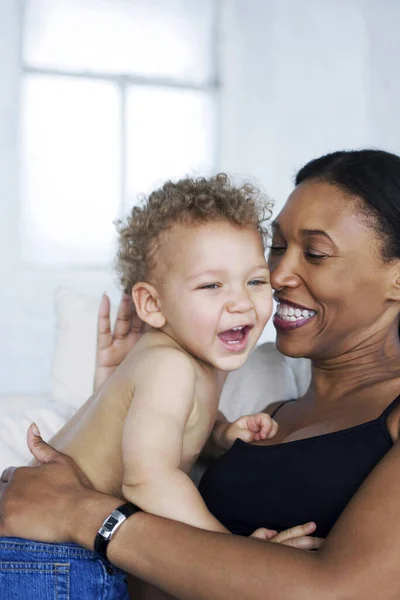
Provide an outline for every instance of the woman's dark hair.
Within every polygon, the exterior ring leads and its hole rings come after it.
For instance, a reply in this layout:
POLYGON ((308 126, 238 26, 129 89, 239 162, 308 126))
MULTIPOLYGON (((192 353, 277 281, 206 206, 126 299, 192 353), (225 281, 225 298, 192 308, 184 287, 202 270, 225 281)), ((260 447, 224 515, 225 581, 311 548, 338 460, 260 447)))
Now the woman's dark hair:
POLYGON ((382 257, 386 262, 400 257, 400 157, 384 151, 371 149, 362 150, 338 151, 313 160, 306 164, 297 174, 295 180, 296 186, 306 181, 313 180, 325 182, 337 187, 346 194, 357 197, 363 201, 360 205, 363 214, 367 217, 367 221, 382 238, 382 257))

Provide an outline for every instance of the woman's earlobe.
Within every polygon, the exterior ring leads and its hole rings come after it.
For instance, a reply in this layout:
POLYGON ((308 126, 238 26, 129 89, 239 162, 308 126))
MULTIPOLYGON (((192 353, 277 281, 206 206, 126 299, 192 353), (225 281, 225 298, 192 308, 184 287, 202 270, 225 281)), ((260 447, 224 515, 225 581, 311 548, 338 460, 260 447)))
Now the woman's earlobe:
POLYGON ((154 286, 146 282, 137 282, 132 289, 132 298, 135 305, 136 311, 140 319, 147 324, 157 329, 161 328, 167 323, 161 308, 158 293, 154 286))
POLYGON ((393 286, 392 287, 392 299, 400 302, 400 274, 396 279, 393 286))
POLYGON ((395 302, 399 303, 400 301, 400 270, 399 273, 395 273, 392 277, 388 284, 387 293, 387 299, 393 302, 395 302))

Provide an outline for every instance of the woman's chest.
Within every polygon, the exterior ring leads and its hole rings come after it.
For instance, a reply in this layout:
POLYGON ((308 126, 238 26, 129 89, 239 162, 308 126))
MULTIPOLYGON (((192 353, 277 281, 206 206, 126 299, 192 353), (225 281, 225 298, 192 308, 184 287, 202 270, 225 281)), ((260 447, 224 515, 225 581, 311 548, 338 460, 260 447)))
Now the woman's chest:
MULTIPOLYGON (((299 401, 287 401, 280 407, 274 417, 279 426, 277 435, 271 439, 257 444, 269 446, 301 440, 349 430, 364 424, 371 423, 380 419, 384 413, 386 406, 384 402, 380 404, 372 403, 368 404, 358 403, 344 403, 340 405, 315 407, 311 405, 303 404, 299 401)), ((397 440, 399 436, 400 410, 400 403, 387 414, 386 418, 381 419, 393 441, 397 440)))
POLYGON ((341 432, 334 432, 306 439, 270 446, 256 446, 237 441, 232 448, 207 471, 200 485, 200 490, 209 509, 225 526, 235 533, 247 535, 259 527, 281 530, 310 521, 317 522, 317 535, 325 536, 360 485, 379 461, 391 447, 391 441, 386 431, 377 421, 341 432))

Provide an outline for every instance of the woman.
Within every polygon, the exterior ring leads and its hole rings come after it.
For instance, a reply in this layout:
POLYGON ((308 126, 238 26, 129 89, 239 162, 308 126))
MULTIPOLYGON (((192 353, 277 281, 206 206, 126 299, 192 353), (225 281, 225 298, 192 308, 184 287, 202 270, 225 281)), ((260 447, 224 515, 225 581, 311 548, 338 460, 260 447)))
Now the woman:
POLYGON ((313 367, 311 384, 304 396, 296 401, 269 408, 279 422, 280 430, 275 439, 251 445, 239 441, 204 477, 200 489, 212 513, 234 533, 246 535, 249 528, 260 520, 273 529, 287 529, 297 523, 313 519, 319 525, 315 534, 325 537, 364 479, 397 439, 400 417, 398 356, 399 346, 398 323, 400 288, 399 272, 400 230, 400 197, 396 198, 393 188, 397 177, 400 184, 400 160, 392 155, 370 151, 347 154, 339 153, 310 162, 297 174, 297 187, 273 225, 273 236, 269 259, 272 281, 278 306, 274 321, 277 332, 276 346, 284 354, 294 357, 305 356, 312 359, 313 367), (259 481, 262 472, 268 473, 268 480, 259 481), (301 482, 301 486, 293 486, 294 481, 301 482))
MULTIPOLYGON (((256 482, 264 500, 262 468, 275 468, 277 478, 282 469, 281 494, 271 490, 272 520, 284 527, 298 509, 296 502, 302 499, 301 510, 318 510, 324 532, 332 529, 318 553, 310 553, 240 537, 206 532, 139 512, 129 518, 109 544, 108 557, 112 563, 162 588, 178 598, 219 600, 237 598, 264 599, 313 598, 398 599, 400 588, 398 557, 400 550, 400 526, 398 511, 400 454, 399 433, 400 348, 399 337, 400 289, 400 158, 386 153, 371 150, 347 153, 339 152, 310 162, 297 175, 296 188, 276 220, 270 258, 271 279, 280 306, 275 317, 278 350, 287 355, 312 359, 312 381, 304 397, 280 407, 276 415, 281 431, 269 447, 235 445, 215 466, 231 485, 233 498, 239 498, 237 486, 230 476, 234 464, 239 467, 236 478, 247 477, 240 496, 247 501, 247 484, 251 501, 256 501, 256 482), (336 518, 362 480, 366 479, 336 522, 336 518), (289 469, 287 464, 296 460, 305 466, 304 470, 289 469), (257 458, 259 454, 267 456, 267 464, 257 458), (217 467, 227 461, 228 468, 217 467)), ((37 457, 50 464, 34 469, 7 470, 3 475, 0 532, 4 535, 27 536, 48 541, 74 541, 91 549, 97 528, 120 501, 94 492, 71 460, 48 447, 30 432, 29 442, 37 457)), ((212 503, 214 480, 207 490, 212 503)), ((240 515, 238 528, 244 526, 245 515, 240 515)), ((257 519, 263 508, 256 506, 257 519)))

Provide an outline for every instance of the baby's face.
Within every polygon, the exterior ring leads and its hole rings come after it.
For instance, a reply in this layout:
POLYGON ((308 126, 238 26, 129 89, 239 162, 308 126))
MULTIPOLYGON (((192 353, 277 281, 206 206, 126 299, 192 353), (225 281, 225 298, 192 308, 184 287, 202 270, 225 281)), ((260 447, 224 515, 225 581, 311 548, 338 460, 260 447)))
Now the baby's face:
POLYGON ((242 366, 261 334, 272 312, 272 298, 268 269, 259 233, 252 227, 237 227, 225 222, 191 226, 176 225, 170 232, 167 243, 168 266, 165 270, 164 282, 159 289, 161 307, 167 322, 163 330, 172 337, 193 355, 223 371, 232 371, 242 366))

